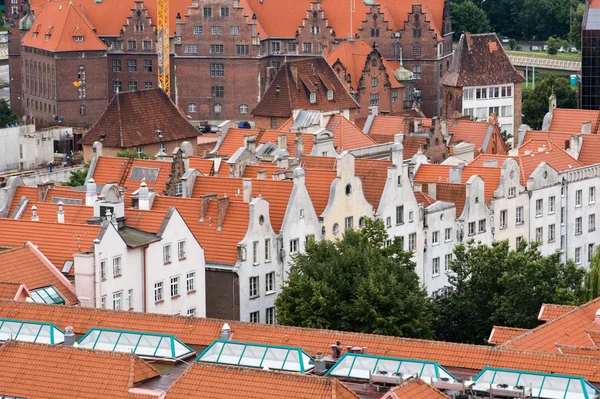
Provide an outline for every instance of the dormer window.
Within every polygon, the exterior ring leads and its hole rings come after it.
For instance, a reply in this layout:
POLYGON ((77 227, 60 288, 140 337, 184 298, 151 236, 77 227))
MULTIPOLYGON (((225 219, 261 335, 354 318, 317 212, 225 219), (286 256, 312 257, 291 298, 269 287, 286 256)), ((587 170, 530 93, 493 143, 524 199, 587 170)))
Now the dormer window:
POLYGON ((332 91, 331 89, 327 91, 327 99, 331 101, 332 100, 334 99, 334 94, 333 89, 332 91))
POLYGON ((74 41, 78 42, 82 42, 84 41, 84 37, 82 36, 74 36, 74 41))
POLYGON ((316 93, 310 93, 310 102, 311 104, 315 104, 316 102, 316 93))
POLYGON ((51 35, 50 34, 46 34, 45 37, 45 41, 51 40, 50 39, 51 35))
POLYGON ((33 35, 34 40, 38 35, 38 33, 37 32, 33 32, 32 37, 33 35))

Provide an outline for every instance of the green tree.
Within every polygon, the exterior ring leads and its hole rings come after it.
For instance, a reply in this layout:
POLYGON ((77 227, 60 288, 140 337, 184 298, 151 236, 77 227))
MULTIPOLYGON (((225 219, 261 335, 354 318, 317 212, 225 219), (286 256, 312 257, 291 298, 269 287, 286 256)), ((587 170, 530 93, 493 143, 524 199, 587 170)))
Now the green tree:
POLYGON ((573 13, 572 18, 572 23, 571 28, 569 34, 569 40, 572 44, 576 46, 577 49, 581 49, 581 33, 583 17, 585 8, 583 4, 579 3, 573 13))
POLYGON ((512 50, 516 50, 517 48, 517 43, 515 39, 509 39, 509 49, 512 50))
POLYGON ((431 338, 433 334, 433 311, 431 302, 422 288, 409 252, 403 251, 399 237, 386 245, 388 237, 382 220, 366 220, 364 229, 346 231, 342 239, 335 241, 323 240, 318 242, 310 241, 305 253, 296 255, 293 260, 287 283, 276 301, 279 323, 287 325, 422 338, 431 338))
POLYGON ((487 14, 470 0, 466 0, 459 3, 451 2, 451 11, 454 34, 455 38, 459 38, 461 34, 465 32, 476 33, 486 33, 491 31, 491 26, 487 14))
POLYGON ((450 265, 454 274, 449 275, 449 280, 453 289, 450 294, 436 300, 437 314, 437 322, 436 333, 439 339, 459 342, 485 344, 494 324, 522 328, 535 328, 539 323, 537 316, 542 303, 577 304, 583 302, 584 292, 582 285, 585 272, 571 261, 563 263, 559 252, 546 256, 542 256, 536 244, 521 243, 517 249, 511 251, 508 241, 495 242, 490 246, 470 242, 455 246, 454 259, 450 265))
POLYGON ((553 75, 549 75, 543 79, 536 82, 535 90, 527 89, 523 89, 523 100, 522 102, 523 122, 528 125, 533 129, 541 129, 544 117, 549 109, 548 102, 553 89, 557 98, 557 106, 560 108, 577 108, 577 102, 576 92, 571 88, 567 77, 553 75))
POLYGON ((586 301, 590 301, 596 298, 600 297, 600 248, 596 248, 590 264, 590 269, 586 275, 584 285, 585 287, 586 301))
POLYGON ((560 41, 560 40, 555 37, 551 37, 546 41, 547 49, 547 53, 551 55, 553 55, 557 54, 561 46, 560 41))
POLYGON ((13 112, 8 103, 5 99, 0 99, 0 127, 3 128, 9 124, 14 124, 19 122, 20 120, 13 112))
POLYGON ((63 186, 79 187, 85 185, 86 181, 85 181, 89 168, 89 161, 83 169, 71 171, 69 179, 67 182, 62 183, 63 186))

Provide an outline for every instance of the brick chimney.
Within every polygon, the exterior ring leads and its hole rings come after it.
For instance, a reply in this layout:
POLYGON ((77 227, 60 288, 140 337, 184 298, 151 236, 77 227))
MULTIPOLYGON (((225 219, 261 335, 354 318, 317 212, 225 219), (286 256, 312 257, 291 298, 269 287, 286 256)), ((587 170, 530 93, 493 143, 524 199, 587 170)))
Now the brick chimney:
POLYGON ((208 209, 209 204, 211 200, 216 199, 217 195, 215 194, 207 194, 200 197, 200 222, 204 222, 204 218, 208 209))
POLYGON ((223 197, 217 198, 217 230, 220 231, 226 214, 229 203, 229 197, 224 196, 226 197, 223 197))
POLYGON ((41 183, 37 185, 37 200, 40 202, 45 202, 46 197, 49 189, 54 188, 54 183, 51 181, 46 181, 48 182, 41 183))
POLYGON ((245 145, 248 150, 252 153, 255 154, 256 150, 256 143, 257 139, 256 135, 247 135, 249 136, 245 136, 245 145))

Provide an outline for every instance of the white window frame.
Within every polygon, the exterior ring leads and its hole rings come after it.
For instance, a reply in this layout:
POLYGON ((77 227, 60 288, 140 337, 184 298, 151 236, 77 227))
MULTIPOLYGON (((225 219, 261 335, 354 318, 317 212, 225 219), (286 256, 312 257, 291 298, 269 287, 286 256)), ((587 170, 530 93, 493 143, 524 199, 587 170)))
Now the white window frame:
POLYGON ((575 194, 575 202, 576 202, 575 206, 578 207, 582 206, 582 190, 577 190, 575 194))
POLYGON ((275 287, 275 272, 270 272, 265 275, 265 293, 266 295, 275 293, 276 292, 275 287))
POLYGON ((260 312, 258 311, 254 311, 256 312, 250 312, 249 318, 249 322, 254 323, 259 323, 260 321, 260 312))
POLYGON ((180 276, 178 275, 170 277, 170 290, 171 298, 175 298, 180 296, 180 276))
POLYGON ((268 324, 274 324, 276 323, 275 314, 276 314, 275 307, 270 307, 266 309, 266 318, 265 323, 268 324))
POLYGON ((172 259, 171 252, 171 244, 167 244, 163 245, 163 263, 165 264, 170 263, 172 259))
POLYGON ((155 302, 158 302, 164 300, 164 281, 159 281, 154 283, 154 294, 155 302))
POLYGON ((113 257, 112 262, 113 260, 113 276, 120 276, 122 271, 121 262, 121 256, 115 256, 117 257, 113 257))
POLYGON ((195 291, 195 286, 196 286, 195 282, 195 278, 196 274, 193 270, 192 272, 188 272, 186 275, 186 287, 187 293, 189 293, 195 291))
POLYGON ((127 305, 128 309, 133 309, 133 289, 129 289, 128 291, 127 298, 127 305))
POLYGON ((106 280, 106 259, 104 259, 100 261, 100 270, 101 278, 102 280, 106 280))
POLYGON ((299 239, 293 239, 291 240, 290 241, 290 254, 294 254, 298 252, 299 248, 299 239))
POLYGON ((433 232, 432 233, 432 245, 439 245, 439 231, 435 231, 433 232))
POLYGON ((186 258, 186 247, 185 249, 186 244, 186 240, 179 240, 177 246, 178 244, 178 259, 181 260, 185 258, 186 258))
POLYGON ((259 276, 251 276, 249 279, 249 297, 250 299, 257 298, 260 296, 259 285, 259 276))
POLYGON ((452 228, 446 228, 445 231, 445 242, 449 242, 452 241, 452 228))
POLYGON ((265 263, 266 262, 271 262, 271 240, 270 238, 266 238, 264 242, 265 263))
POLYGON ((440 274, 440 258, 438 257, 432 259, 432 276, 439 276, 440 274))
POLYGON ((122 304, 122 299, 123 291, 117 291, 112 294, 113 308, 115 310, 121 310, 123 309, 122 304))

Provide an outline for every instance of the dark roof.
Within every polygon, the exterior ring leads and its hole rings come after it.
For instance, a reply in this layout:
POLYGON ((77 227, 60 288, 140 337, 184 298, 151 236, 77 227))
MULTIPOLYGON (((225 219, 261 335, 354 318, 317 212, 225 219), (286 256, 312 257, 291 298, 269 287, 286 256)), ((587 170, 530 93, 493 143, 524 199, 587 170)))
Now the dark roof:
POLYGON ((292 116, 292 110, 298 109, 328 111, 359 108, 359 106, 346 90, 332 69, 323 57, 287 62, 281 67, 262 99, 252 113, 256 116, 267 116, 288 118, 292 116), (334 93, 333 101, 327 99, 327 89, 332 89, 334 93), (310 93, 316 93, 316 103, 310 103, 310 93))
POLYGON ((524 78, 514 67, 510 61, 495 33, 483 34, 474 34, 464 33, 460 39, 451 66, 442 80, 442 85, 457 87, 477 86, 523 82, 524 78))
POLYGON ((102 145, 109 147, 125 148, 162 142, 194 139, 199 135, 199 131, 182 116, 175 105, 161 89, 155 89, 130 92, 116 93, 105 111, 98 121, 82 139, 81 143, 85 145, 91 145, 96 141, 100 141, 101 135, 106 135, 102 145), (163 139, 159 138, 156 132, 158 130, 162 131, 163 139))

